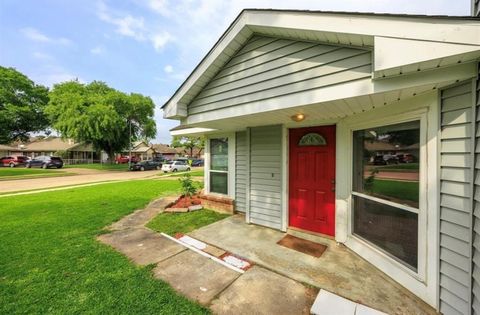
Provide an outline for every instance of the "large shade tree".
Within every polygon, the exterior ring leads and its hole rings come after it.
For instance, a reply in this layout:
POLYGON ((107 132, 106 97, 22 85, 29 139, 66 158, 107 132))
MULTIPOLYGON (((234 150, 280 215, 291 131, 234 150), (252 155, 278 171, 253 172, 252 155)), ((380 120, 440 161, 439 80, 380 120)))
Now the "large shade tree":
POLYGON ((71 81, 55 85, 50 93, 50 100, 46 111, 54 129, 59 131, 63 137, 72 138, 78 141, 90 143, 98 150, 104 150, 108 155, 111 163, 114 159, 114 154, 128 149, 131 142, 141 139, 149 139, 154 137, 156 133, 156 125, 153 118, 155 105, 151 99, 140 94, 126 94, 109 87, 105 83, 96 81, 86 85, 76 81, 71 81))
POLYGON ((175 148, 180 148, 178 147, 184 148, 185 152, 189 152, 189 156, 192 157, 195 148, 199 149, 198 154, 200 154, 204 148, 205 142, 205 138, 203 137, 189 136, 174 136, 172 140, 172 146, 175 148))
POLYGON ((48 88, 36 84, 25 75, 12 68, 0 67, 0 143, 6 144, 16 140, 27 140, 31 132, 43 131, 48 127, 49 123, 44 111, 48 101, 48 88))

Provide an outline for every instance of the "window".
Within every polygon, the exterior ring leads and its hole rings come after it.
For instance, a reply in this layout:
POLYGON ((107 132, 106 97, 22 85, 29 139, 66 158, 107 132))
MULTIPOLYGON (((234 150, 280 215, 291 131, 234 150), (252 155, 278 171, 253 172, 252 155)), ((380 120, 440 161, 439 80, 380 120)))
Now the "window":
POLYGON ((353 234, 367 241, 410 268, 416 271, 418 267, 418 229, 419 195, 420 180, 419 176, 420 160, 420 121, 410 122, 355 131, 353 135, 353 214, 353 234))
POLYGON ((210 192, 215 193, 223 194, 228 195, 228 138, 217 138, 215 139, 210 139, 210 169, 209 173, 210 181, 210 192))

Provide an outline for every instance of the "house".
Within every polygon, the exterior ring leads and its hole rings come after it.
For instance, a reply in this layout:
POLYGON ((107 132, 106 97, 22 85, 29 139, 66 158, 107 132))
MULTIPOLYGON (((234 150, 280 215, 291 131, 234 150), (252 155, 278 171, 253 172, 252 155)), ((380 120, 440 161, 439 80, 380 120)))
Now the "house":
POLYGON ((172 160, 179 156, 179 155, 178 151, 174 148, 166 144, 153 144, 152 146, 157 156, 168 160, 172 160))
POLYGON ((7 156, 11 154, 11 152, 15 151, 16 149, 13 147, 5 145, 0 144, 0 157, 7 156))
POLYGON ((193 147, 191 151, 189 148, 179 147, 175 148, 175 149, 180 156, 182 156, 190 158, 199 158, 197 159, 203 158, 203 148, 193 147))
POLYGON ((100 158, 97 152, 93 149, 92 145, 76 142, 72 139, 62 139, 61 137, 51 136, 46 137, 31 137, 27 143, 18 143, 11 154, 14 155, 21 155, 28 156, 32 158, 42 155, 55 155, 64 152, 64 156, 62 156, 67 164, 71 164, 86 163, 90 163, 94 161, 98 161, 100 158))
POLYGON ((132 142, 132 147, 131 151, 127 150, 121 153, 127 156, 131 153, 132 156, 137 158, 143 161, 143 160, 147 160, 152 159, 155 154, 155 151, 152 146, 148 143, 144 141, 137 141, 133 143, 132 142))
POLYGON ((208 194, 234 199, 236 211, 245 213, 246 223, 261 225, 282 231, 297 229, 323 235, 342 243, 443 314, 480 314, 480 184, 475 163, 480 157, 478 82, 480 50, 480 19, 472 17, 426 16, 279 10, 263 10, 249 9, 243 11, 163 107, 165 118, 180 120, 180 125, 170 131, 172 135, 203 135, 207 138, 205 154, 206 163, 205 190, 208 194), (365 170, 372 166, 363 158, 368 139, 380 141, 388 138, 398 145, 407 147, 419 157, 416 183, 402 179, 400 175, 392 180, 383 180, 365 175, 365 170))

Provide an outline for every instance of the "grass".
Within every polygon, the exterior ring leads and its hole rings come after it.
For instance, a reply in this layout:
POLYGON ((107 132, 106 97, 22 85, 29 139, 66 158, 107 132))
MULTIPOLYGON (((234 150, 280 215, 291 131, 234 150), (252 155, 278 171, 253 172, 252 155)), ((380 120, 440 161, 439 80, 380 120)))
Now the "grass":
POLYGON ((407 200, 411 201, 418 202, 419 198, 419 182, 396 181, 375 179, 373 186, 373 190, 374 194, 392 197, 402 200, 407 200))
POLYGON ((383 166, 377 167, 379 171, 388 171, 393 172, 397 171, 398 172, 411 171, 418 172, 419 168, 419 163, 408 163, 406 164, 400 164, 383 166))
POLYGON ((157 216, 147 224, 148 227, 156 231, 165 233, 173 236, 177 233, 185 234, 202 227, 223 219, 229 216, 228 214, 222 214, 211 210, 203 209, 195 212, 179 213, 162 213, 157 216))
POLYGON ((65 165, 64 168, 79 168, 90 169, 98 170, 119 171, 128 171, 128 164, 104 164, 96 163, 94 164, 79 164, 65 165))
MULTIPOLYGON (((172 173, 171 177, 180 177, 184 175, 185 173, 189 173, 191 176, 202 177, 204 176, 204 170, 202 169, 203 170, 199 170, 187 172, 178 172, 172 173)), ((159 175, 166 175, 163 173, 159 175)))
POLYGON ((67 173, 69 172, 47 169, 31 169, 21 167, 23 168, 0 168, 0 181, 3 180, 26 179, 30 178, 51 177, 65 176, 74 175, 73 173, 67 173))
POLYGON ((111 248, 96 241, 95 237, 102 232, 104 227, 145 205, 152 199, 163 194, 169 194, 178 191, 179 185, 176 181, 163 181, 143 180, 108 184, 21 196, 0 198, 0 314, 23 314, 27 313, 40 314, 102 314, 206 314, 208 310, 176 293, 169 285, 152 277, 150 267, 136 267, 125 257, 111 248))

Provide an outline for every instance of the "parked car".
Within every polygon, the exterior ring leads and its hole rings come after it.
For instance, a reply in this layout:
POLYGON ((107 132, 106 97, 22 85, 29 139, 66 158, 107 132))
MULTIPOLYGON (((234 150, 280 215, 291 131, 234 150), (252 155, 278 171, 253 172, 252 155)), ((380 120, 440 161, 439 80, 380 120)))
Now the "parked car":
POLYGON ((160 156, 161 157, 155 156, 157 157, 153 157, 152 160, 152 161, 160 163, 164 163, 166 160, 166 159, 160 156))
POLYGON ((22 165, 25 165, 27 161, 27 158, 24 156, 6 156, 8 157, 4 157, 0 158, 0 165, 10 167, 14 167, 22 165))
POLYGON ((411 163, 415 162, 415 157, 411 154, 398 154, 397 156, 399 164, 400 163, 411 163))
MULTIPOLYGON (((128 157, 130 156, 117 156, 115 159, 115 164, 124 164, 129 163, 130 158, 128 157)), ((134 156, 131 159, 131 161, 132 163, 136 163, 140 161, 140 159, 134 156)))
POLYGON ((163 164, 161 170, 166 173, 169 172, 186 171, 190 171, 190 166, 184 161, 174 160, 176 161, 170 161, 163 164))
POLYGON ((60 157, 52 156, 38 156, 27 162, 26 166, 27 168, 36 167, 40 167, 45 169, 50 168, 56 168, 58 169, 63 167, 63 161, 60 157))
POLYGON ((150 160, 148 161, 144 161, 135 163, 130 166, 130 170, 135 171, 139 171, 152 170, 157 169, 155 170, 160 170, 162 166, 160 163, 150 160))
POLYGON ((192 167, 197 167, 204 166, 204 160, 202 159, 196 159, 198 160, 194 160, 191 164, 192 167))
POLYGON ((386 154, 384 155, 377 155, 373 157, 373 164, 376 165, 399 164, 399 160, 397 156, 396 155, 386 154))

